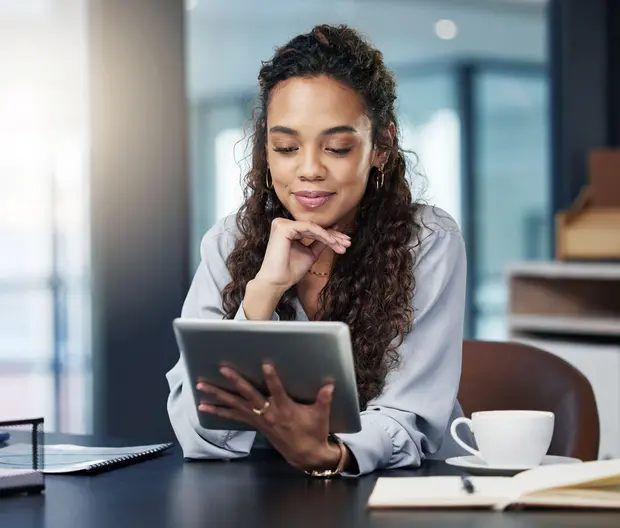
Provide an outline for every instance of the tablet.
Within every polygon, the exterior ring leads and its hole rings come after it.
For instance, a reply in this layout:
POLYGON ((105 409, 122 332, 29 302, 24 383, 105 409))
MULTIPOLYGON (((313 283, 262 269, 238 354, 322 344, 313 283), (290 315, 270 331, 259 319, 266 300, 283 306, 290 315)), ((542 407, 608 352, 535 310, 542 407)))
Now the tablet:
MULTIPOLYGON (((177 318, 172 323, 180 353, 185 365, 197 410, 200 400, 209 400, 209 396, 197 390, 196 385, 200 377, 209 383, 229 391, 234 391, 232 386, 218 370, 223 365, 229 366, 237 371, 264 395, 268 395, 262 372, 262 362, 269 361, 274 365, 289 396, 297 402, 307 404, 313 403, 320 388, 329 381, 335 383, 330 418, 330 433, 353 433, 361 430, 360 413, 349 326, 339 322, 289 321, 254 321, 212 320, 177 318)), ((254 430, 248 424, 197 411, 200 425, 205 428, 215 430, 254 430)))

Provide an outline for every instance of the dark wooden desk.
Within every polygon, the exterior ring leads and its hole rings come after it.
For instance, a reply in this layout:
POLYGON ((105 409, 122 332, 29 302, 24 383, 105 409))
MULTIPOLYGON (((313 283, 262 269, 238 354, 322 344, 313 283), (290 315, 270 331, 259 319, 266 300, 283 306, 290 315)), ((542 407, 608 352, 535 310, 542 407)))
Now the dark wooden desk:
MULTIPOLYGON (((175 448, 159 458, 94 476, 47 476, 45 495, 0 499, 0 527, 21 528, 39 527, 54 528, 143 528, 171 527, 180 528, 234 526, 246 527, 261 526, 294 528, 442 526, 467 527, 587 527, 620 526, 620 512, 514 512, 496 513, 485 511, 366 511, 365 505, 378 475, 398 476, 455 474, 454 470, 442 463, 428 463, 418 470, 401 470, 370 475, 359 479, 314 480, 297 473, 271 452, 262 450, 251 459, 232 462, 183 462, 180 450, 175 448)), ((72 437, 72 441, 92 444, 92 439, 72 437)), ((46 442, 56 442, 59 438, 49 434, 46 442)))

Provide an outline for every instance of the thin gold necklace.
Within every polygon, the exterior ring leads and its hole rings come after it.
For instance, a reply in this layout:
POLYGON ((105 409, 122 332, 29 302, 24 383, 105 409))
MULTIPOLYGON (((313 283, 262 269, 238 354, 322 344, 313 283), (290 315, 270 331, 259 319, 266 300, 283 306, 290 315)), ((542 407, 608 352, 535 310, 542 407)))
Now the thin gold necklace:
POLYGON ((326 277, 330 275, 330 273, 328 272, 318 272, 311 269, 313 268, 309 268, 309 273, 313 274, 313 275, 326 277))

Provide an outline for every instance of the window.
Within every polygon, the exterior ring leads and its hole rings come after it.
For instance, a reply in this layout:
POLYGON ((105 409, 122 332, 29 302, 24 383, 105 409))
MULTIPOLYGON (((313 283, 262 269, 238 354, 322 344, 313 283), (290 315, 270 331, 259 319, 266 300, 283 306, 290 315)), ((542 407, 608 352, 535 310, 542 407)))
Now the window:
POLYGON ((398 81, 398 117, 400 121, 403 148, 410 152, 409 158, 411 163, 411 180, 414 198, 438 206, 453 216, 457 223, 461 223, 460 148, 460 118, 457 111, 454 86, 454 75, 448 70, 425 73, 397 71, 398 81))
POLYGON ((473 297, 476 325, 475 329, 476 337, 483 339, 506 339, 505 311, 508 299, 503 267, 512 262, 550 258, 551 244, 551 228, 549 168, 548 80, 542 68, 481 68, 474 78, 473 89, 474 115, 476 135, 474 145, 473 202, 470 206, 476 238, 475 254, 470 256, 475 264, 475 290, 473 297))
POLYGON ((90 319, 87 160, 87 118, 84 19, 85 0, 68 3, 41 2, 41 9, 22 9, 21 2, 5 3, 0 21, 0 54, 9 60, 1 62, 10 72, 0 78, 0 283, 0 416, 5 419, 44 416, 46 429, 78 433, 90 430, 90 319), (64 61, 50 61, 50 52, 61 55, 64 61))

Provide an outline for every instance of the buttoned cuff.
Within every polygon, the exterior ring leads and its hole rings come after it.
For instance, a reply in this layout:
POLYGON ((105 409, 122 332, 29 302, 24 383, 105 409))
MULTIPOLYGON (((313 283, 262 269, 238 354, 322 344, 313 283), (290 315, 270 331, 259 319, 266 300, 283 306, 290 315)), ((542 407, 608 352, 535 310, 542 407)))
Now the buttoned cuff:
POLYGON ((357 477, 371 472, 380 467, 386 466, 391 458, 393 449, 392 437, 389 432, 389 428, 391 419, 377 413, 361 414, 362 430, 357 433, 336 435, 345 443, 357 461, 358 469, 357 473, 343 472, 342 475, 346 477, 357 477))
MULTIPOLYGON (((234 320, 244 321, 248 320, 244 311, 243 306, 243 301, 240 305, 234 318, 234 320)), ((271 316, 271 320, 274 321, 279 321, 280 319, 278 314, 274 311, 271 316)))

